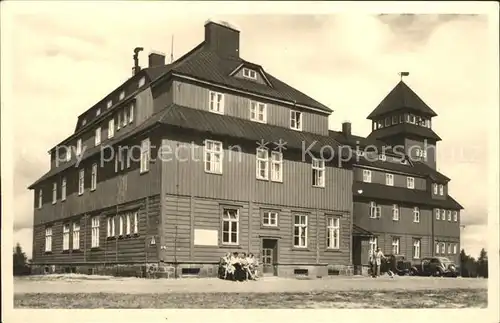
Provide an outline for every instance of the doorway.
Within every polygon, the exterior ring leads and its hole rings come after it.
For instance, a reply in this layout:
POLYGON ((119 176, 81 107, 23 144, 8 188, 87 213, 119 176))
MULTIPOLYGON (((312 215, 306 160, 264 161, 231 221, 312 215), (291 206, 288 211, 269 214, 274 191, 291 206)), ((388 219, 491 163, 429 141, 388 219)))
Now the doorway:
POLYGON ((277 239, 262 239, 262 250, 261 255, 262 255, 263 275, 268 276, 277 276, 278 248, 277 249, 278 243, 277 239))

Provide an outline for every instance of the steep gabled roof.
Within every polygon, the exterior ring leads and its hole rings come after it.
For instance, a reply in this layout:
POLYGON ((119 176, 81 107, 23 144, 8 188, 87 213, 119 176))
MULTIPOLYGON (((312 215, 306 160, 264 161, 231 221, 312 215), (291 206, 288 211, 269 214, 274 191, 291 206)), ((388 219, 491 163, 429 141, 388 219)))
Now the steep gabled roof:
POLYGON ((415 92, 402 81, 400 81, 369 115, 366 119, 374 119, 395 111, 412 110, 431 117, 438 116, 415 92))

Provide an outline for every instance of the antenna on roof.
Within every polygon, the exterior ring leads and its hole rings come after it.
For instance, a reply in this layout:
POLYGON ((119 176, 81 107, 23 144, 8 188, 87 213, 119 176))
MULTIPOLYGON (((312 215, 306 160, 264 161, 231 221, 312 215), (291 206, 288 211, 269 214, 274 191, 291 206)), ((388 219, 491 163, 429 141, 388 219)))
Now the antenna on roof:
POLYGON ((170 63, 172 63, 174 59, 173 53, 174 43, 174 35, 172 34, 171 44, 171 48, 170 63))
POLYGON ((409 76, 410 73, 408 72, 399 72, 401 73, 397 73, 401 76, 400 77, 401 82, 403 79, 403 77, 408 76, 409 76))

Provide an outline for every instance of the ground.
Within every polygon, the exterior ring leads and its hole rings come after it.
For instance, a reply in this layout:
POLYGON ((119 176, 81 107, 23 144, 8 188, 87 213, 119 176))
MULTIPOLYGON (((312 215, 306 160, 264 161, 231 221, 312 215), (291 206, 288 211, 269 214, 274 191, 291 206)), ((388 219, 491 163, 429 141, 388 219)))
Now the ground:
POLYGON ((101 276, 69 275, 47 275, 18 278, 14 279, 14 307, 19 308, 440 308, 487 307, 487 280, 470 278, 398 277, 393 278, 383 277, 375 279, 368 277, 340 277, 310 280, 291 279, 271 277, 257 281, 241 282, 224 281, 215 278, 171 279, 161 279, 151 280, 135 278, 121 278, 101 276))

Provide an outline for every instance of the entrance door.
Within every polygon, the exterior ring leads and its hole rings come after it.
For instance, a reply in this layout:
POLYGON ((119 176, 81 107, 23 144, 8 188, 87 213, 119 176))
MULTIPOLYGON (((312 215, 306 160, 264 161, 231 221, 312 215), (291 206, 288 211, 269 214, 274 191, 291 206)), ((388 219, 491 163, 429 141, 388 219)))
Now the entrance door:
POLYGON ((277 239, 262 239, 262 253, 263 275, 277 275, 276 269, 277 257, 277 239))

